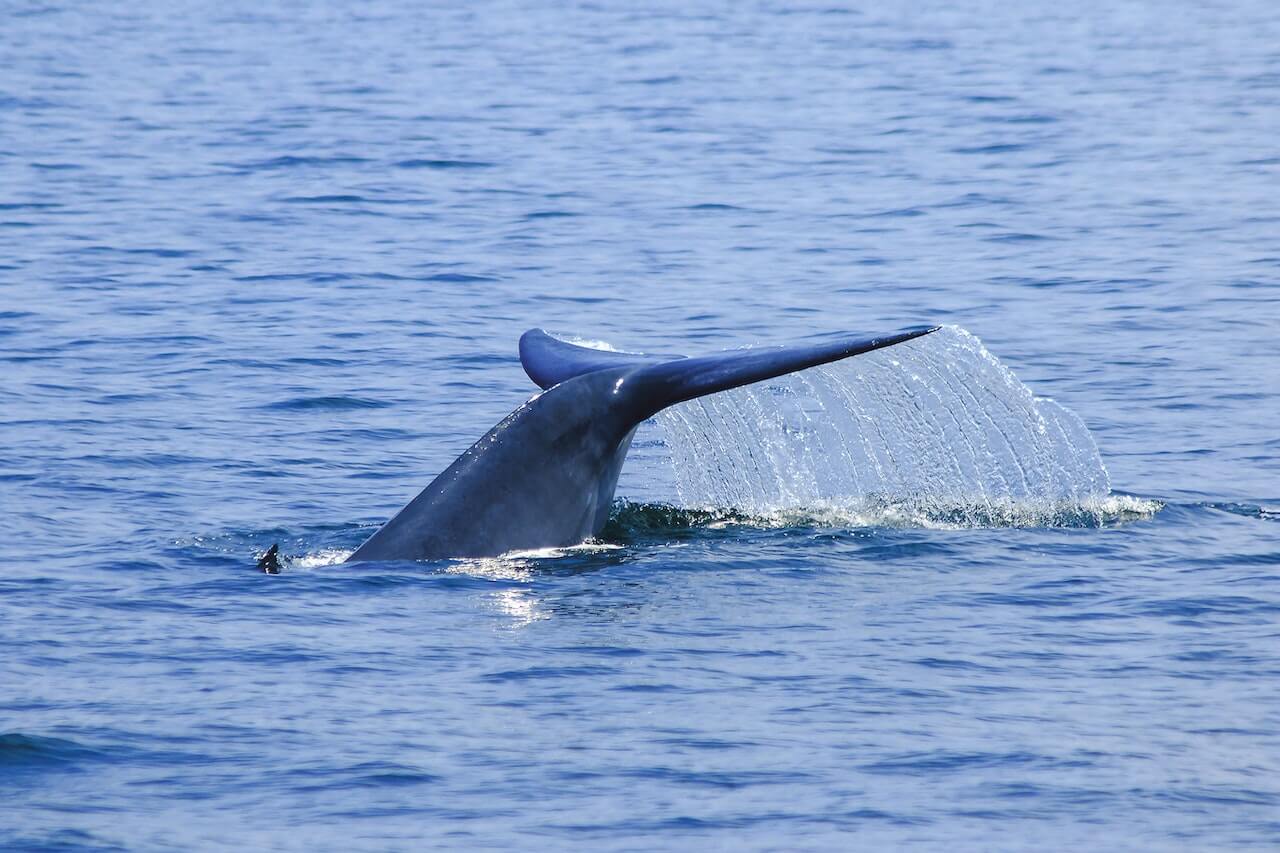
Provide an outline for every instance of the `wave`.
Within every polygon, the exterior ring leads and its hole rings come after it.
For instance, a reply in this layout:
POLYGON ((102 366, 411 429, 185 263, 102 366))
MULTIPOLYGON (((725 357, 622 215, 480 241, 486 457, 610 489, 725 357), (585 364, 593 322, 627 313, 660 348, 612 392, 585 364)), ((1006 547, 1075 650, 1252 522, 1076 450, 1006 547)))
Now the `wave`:
POLYGON ((38 768, 72 764, 105 757, 104 753, 68 739, 35 735, 29 735, 17 732, 0 733, 0 768, 38 768))

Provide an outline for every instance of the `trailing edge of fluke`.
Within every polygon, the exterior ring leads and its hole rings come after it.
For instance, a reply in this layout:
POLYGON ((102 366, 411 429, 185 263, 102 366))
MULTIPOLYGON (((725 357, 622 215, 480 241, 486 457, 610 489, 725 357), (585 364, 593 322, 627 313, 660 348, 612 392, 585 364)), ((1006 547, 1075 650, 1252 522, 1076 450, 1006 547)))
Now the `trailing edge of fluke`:
MULTIPOLYGON (((543 390, 498 423, 350 556, 349 561, 491 557, 514 551, 576 545, 599 534, 607 520, 618 477, 636 427, 646 419, 677 403, 909 341, 938 329, 934 326, 915 328, 876 338, 843 338, 825 343, 736 349, 698 358, 652 356, 593 349, 559 340, 536 328, 520 337, 520 360, 528 376, 543 390)), ((260 560, 260 568, 279 571, 272 552, 260 560)))

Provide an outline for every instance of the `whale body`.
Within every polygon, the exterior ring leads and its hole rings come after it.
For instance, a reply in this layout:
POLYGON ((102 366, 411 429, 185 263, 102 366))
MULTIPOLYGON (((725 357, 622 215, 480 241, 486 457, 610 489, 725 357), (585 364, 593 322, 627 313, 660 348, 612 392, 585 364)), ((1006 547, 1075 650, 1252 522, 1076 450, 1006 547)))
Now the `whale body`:
POLYGON ((730 350, 704 357, 660 357, 587 348, 556 339, 537 328, 520 337, 520 360, 528 376, 543 390, 497 424, 357 549, 347 561, 440 559, 496 556, 514 551, 577 545, 598 535, 607 521, 619 474, 638 424, 677 403, 905 342, 937 330, 935 326, 910 329, 882 337, 834 340, 826 343, 730 350))

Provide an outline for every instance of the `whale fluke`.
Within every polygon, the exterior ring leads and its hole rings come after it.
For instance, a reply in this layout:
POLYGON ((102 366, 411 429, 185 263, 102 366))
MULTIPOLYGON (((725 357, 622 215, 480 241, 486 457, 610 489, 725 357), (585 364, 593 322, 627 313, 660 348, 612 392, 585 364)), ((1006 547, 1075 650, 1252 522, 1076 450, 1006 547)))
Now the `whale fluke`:
POLYGON ((610 368, 655 365, 668 361, 685 359, 684 356, 673 355, 668 357, 593 348, 561 340, 550 335, 542 329, 531 329, 523 334, 519 341, 519 351, 521 364, 529 378, 544 390, 580 375, 610 368))
POLYGON ((560 341, 535 328, 520 338, 521 363, 529 377, 544 389, 497 424, 350 556, 349 561, 495 556, 513 551, 576 545, 597 535, 607 520, 618 477, 637 425, 661 410, 681 402, 908 341, 936 330, 937 326, 913 328, 884 337, 834 340, 826 343, 731 350, 704 357, 663 357, 594 349, 560 341))

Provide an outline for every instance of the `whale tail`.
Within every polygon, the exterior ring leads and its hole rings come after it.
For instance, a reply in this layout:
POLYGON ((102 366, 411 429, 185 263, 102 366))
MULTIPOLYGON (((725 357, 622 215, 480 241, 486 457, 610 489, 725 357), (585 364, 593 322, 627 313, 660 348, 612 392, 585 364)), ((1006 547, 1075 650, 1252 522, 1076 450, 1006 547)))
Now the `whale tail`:
POLYGON ((939 326, 921 326, 874 338, 843 338, 824 343, 794 346, 768 346, 729 350, 703 357, 660 356, 596 349, 560 340, 539 329, 528 330, 520 339, 520 360, 528 376, 544 390, 586 374, 613 369, 630 369, 619 389, 619 402, 624 401, 635 424, 675 404, 909 341, 938 330, 939 326))
POLYGON ((934 331, 938 327, 920 327, 881 337, 834 340, 798 346, 739 349, 697 358, 655 356, 602 350, 561 341, 538 329, 527 331, 520 341, 521 362, 531 379, 544 390, 503 419, 351 555, 348 560, 421 559, 495 556, 512 551, 574 545, 599 534, 607 520, 620 471, 637 425, 661 410, 681 402, 908 341, 934 331))

